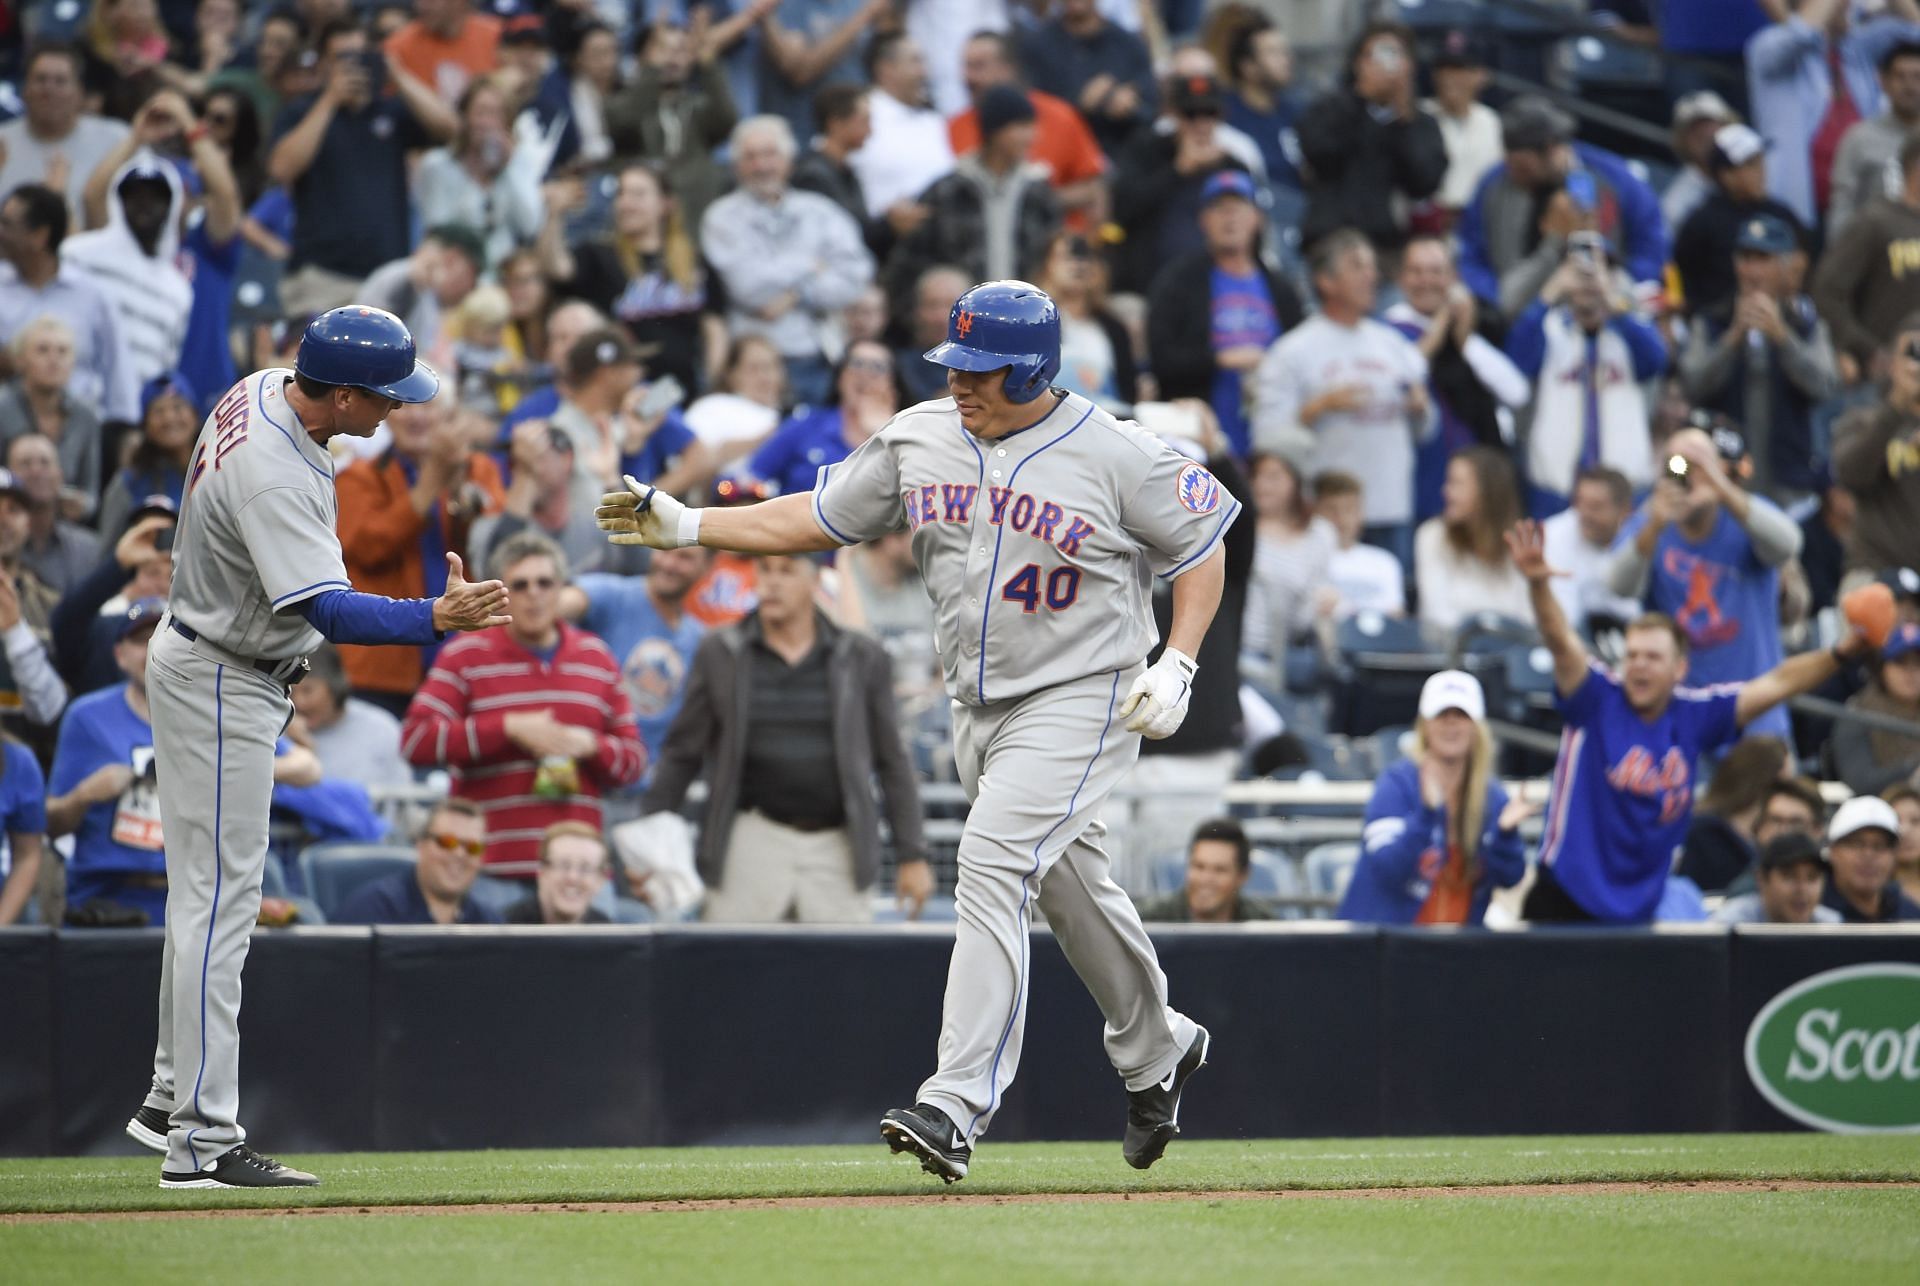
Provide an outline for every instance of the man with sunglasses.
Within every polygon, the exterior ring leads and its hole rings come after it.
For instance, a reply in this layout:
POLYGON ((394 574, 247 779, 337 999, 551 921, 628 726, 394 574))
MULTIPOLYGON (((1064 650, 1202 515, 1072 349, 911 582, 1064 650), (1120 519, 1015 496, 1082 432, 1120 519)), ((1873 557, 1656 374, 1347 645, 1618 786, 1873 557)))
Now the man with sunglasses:
POLYGON ((478 805, 463 799, 442 799, 429 817, 416 842, 415 868, 375 879, 356 889, 333 917, 332 923, 370 925, 498 924, 502 919, 491 907, 471 896, 486 850, 484 817, 478 805))

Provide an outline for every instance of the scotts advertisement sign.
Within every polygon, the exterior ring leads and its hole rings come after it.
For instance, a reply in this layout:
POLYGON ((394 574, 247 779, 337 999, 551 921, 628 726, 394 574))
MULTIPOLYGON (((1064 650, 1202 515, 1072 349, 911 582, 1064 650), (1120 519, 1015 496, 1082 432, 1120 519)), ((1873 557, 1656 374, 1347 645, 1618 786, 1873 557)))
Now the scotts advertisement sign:
POLYGON ((1836 1132, 1920 1132, 1920 965, 1885 963, 1838 968, 1809 977, 1779 993, 1758 1013, 1747 1033, 1744 1060, 1755 1087, 1781 1112, 1811 1127, 1836 1132))

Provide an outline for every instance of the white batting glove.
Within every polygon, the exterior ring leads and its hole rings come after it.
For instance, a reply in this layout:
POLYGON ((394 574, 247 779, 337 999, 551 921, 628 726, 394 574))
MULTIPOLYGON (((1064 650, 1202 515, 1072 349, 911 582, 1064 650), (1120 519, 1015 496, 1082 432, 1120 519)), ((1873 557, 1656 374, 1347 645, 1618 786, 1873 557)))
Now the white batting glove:
POLYGON ((621 545, 643 545, 660 550, 697 545, 701 510, 687 507, 671 495, 623 474, 628 490, 605 493, 595 513, 597 525, 609 534, 610 543, 621 545))
POLYGON ((1136 679, 1120 709, 1126 728, 1149 739, 1163 739, 1173 734, 1181 725, 1187 713, 1197 663, 1191 658, 1168 646, 1157 662, 1136 679))

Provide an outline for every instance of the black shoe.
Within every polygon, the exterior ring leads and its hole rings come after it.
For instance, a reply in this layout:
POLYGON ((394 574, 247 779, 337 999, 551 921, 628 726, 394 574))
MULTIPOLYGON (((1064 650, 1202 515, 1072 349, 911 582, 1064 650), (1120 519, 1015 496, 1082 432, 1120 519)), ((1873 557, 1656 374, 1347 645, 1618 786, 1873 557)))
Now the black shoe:
POLYGON ((318 1185, 319 1180, 312 1174, 292 1169, 242 1143, 234 1147, 194 1172, 183 1173, 163 1170, 159 1186, 168 1189, 305 1187, 318 1185))
POLYGON ((163 1155, 168 1151, 168 1136, 170 1129, 169 1114, 163 1110, 143 1104, 125 1126, 125 1132, 129 1138, 144 1147, 163 1155))
POLYGON ((1122 1154, 1130 1166, 1143 1170, 1153 1165, 1164 1153, 1171 1140, 1179 1134, 1178 1111, 1184 1086, 1193 1073, 1206 1065, 1211 1037, 1205 1028, 1198 1028, 1196 1037, 1185 1054, 1165 1080, 1141 1090, 1128 1091, 1129 1106, 1122 1154))
POLYGON ((910 1152, 920 1158, 924 1171, 940 1177, 949 1184, 967 1176, 971 1150, 961 1130, 940 1110, 924 1103, 909 1109, 890 1109, 882 1117, 881 1134, 893 1152, 910 1152))

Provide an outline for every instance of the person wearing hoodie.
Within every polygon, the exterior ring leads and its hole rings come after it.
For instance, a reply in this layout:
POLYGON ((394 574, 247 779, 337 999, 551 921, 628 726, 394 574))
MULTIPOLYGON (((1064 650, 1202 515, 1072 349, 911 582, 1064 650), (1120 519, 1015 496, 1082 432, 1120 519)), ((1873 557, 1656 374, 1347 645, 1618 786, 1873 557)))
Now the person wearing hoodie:
POLYGON ((176 170, 144 146, 116 170, 106 196, 106 225, 68 238, 61 247, 62 263, 96 283, 108 298, 117 314, 134 376, 143 385, 177 369, 193 304, 193 287, 177 265, 184 191, 176 170))

